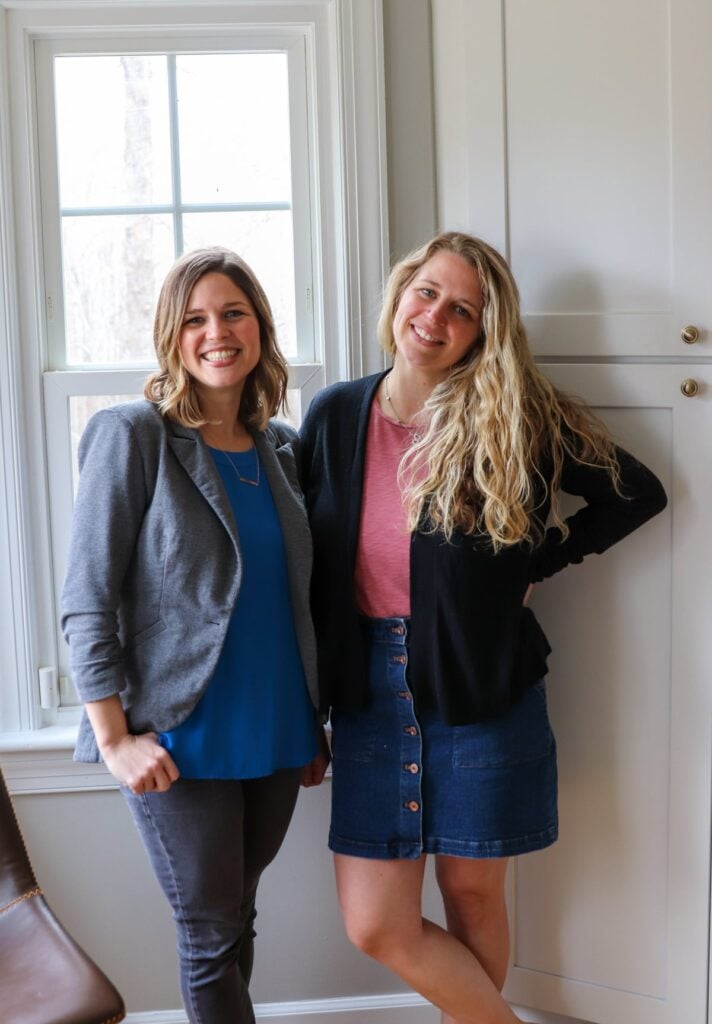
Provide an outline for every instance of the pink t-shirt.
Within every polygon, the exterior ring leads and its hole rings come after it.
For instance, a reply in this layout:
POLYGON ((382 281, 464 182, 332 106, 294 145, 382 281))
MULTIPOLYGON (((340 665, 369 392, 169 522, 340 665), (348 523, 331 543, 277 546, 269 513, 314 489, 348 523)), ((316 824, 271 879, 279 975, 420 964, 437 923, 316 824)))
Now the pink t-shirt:
POLYGON ((411 536, 407 528, 407 516, 397 479, 399 464, 411 441, 411 430, 389 419, 381 411, 378 400, 374 399, 371 406, 367 437, 361 514, 355 572, 355 589, 357 606, 362 614, 372 618, 405 617, 410 615, 410 548, 411 536))

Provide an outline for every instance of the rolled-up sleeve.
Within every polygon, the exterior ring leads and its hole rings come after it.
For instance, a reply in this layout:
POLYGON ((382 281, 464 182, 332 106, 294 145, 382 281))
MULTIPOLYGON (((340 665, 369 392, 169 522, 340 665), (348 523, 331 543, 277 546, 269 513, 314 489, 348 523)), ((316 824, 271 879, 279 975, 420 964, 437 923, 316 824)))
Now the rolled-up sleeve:
POLYGON ((90 421, 81 439, 79 450, 80 479, 75 504, 67 569, 61 600, 63 634, 69 646, 72 679, 82 700, 100 700, 118 693, 124 688, 123 651, 119 636, 118 613, 123 582, 135 551, 136 543, 148 502, 148 492, 145 463, 132 425, 121 413, 108 409, 96 414, 90 421))

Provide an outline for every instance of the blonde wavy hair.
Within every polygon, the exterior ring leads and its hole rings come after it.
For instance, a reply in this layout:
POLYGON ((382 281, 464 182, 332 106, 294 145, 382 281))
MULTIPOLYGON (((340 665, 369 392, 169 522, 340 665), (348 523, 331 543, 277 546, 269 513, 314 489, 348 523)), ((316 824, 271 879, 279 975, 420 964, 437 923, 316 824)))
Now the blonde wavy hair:
POLYGON ((159 368, 145 383, 144 396, 159 407, 161 413, 184 426, 198 428, 208 423, 202 412, 193 379, 184 366, 180 351, 180 334, 190 296, 197 282, 208 273, 224 274, 243 291, 254 307, 260 330, 260 361, 245 381, 238 417, 243 425, 257 429, 264 429, 270 417, 286 406, 288 371, 287 363, 277 344, 275 327, 269 301, 256 276, 247 263, 233 251, 220 247, 211 247, 190 251, 177 260, 164 280, 158 299, 154 320, 153 337, 159 368))
POLYGON ((392 323, 403 293, 421 267, 439 252, 453 253, 471 265, 479 279, 483 301, 480 332, 470 350, 431 393, 424 407, 422 437, 405 453, 398 473, 408 507, 408 530, 441 531, 450 541, 456 528, 468 534, 488 534, 495 551, 524 542, 534 544, 541 539, 545 525, 536 514, 550 497, 553 523, 565 538, 569 532, 560 511, 558 494, 565 455, 607 471, 619 492, 619 468, 614 444, 604 424, 583 401, 559 391, 535 366, 522 322, 518 289, 504 258, 484 241, 456 231, 440 234, 396 263, 388 280, 378 327, 379 340, 388 354, 397 356, 392 323))

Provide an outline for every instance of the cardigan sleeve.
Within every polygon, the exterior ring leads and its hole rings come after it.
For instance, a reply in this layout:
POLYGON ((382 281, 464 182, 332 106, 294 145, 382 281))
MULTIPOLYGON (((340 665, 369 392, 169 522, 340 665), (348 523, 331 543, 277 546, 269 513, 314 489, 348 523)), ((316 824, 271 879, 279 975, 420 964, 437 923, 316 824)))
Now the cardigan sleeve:
POLYGON ((82 700, 101 700, 124 689, 124 655, 118 632, 118 611, 122 586, 132 557, 149 498, 144 461, 131 423, 119 413, 107 408, 92 417, 81 439, 79 450, 80 480, 74 510, 68 564, 62 595, 62 630, 69 647, 73 681, 82 700))
POLYGON ((530 564, 530 582, 538 582, 553 575, 570 564, 579 563, 590 553, 600 554, 664 509, 667 503, 667 497, 661 483, 653 473, 624 449, 616 448, 620 471, 619 491, 616 491, 608 471, 602 467, 583 464, 567 454, 562 468, 561 489, 565 492, 583 497, 587 505, 565 520, 570 532, 563 541, 560 529, 554 527, 548 529, 541 544, 533 552, 530 564))

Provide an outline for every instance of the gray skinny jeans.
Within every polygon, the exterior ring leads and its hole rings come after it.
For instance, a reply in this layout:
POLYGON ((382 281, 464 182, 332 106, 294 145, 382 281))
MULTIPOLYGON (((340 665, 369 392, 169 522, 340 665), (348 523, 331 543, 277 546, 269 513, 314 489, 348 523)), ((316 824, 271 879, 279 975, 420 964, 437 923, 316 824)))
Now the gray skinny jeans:
POLYGON ((171 906, 177 929, 181 992, 190 1024, 254 1024, 254 1014, 248 990, 252 969, 256 888, 261 874, 279 850, 294 810, 299 786, 300 769, 288 769, 263 778, 247 780, 178 780, 167 792, 135 795, 121 786, 157 878, 171 906))

